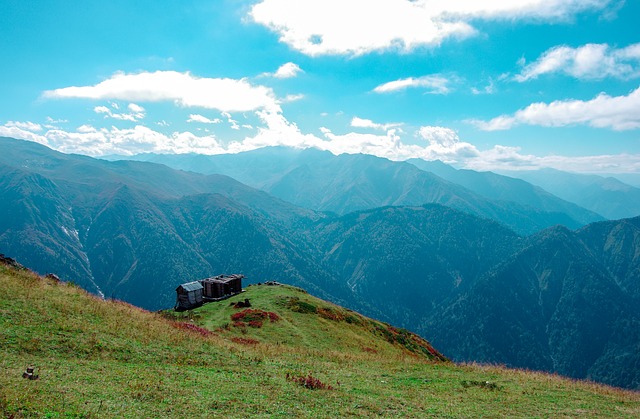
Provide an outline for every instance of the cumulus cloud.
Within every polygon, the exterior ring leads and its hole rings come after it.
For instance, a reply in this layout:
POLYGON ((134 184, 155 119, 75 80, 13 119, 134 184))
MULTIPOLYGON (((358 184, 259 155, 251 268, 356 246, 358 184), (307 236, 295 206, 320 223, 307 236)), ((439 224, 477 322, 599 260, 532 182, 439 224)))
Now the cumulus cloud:
POLYGON ((46 117, 46 122, 50 124, 65 123, 69 122, 67 121, 69 120, 59 119, 55 119, 49 116, 46 117))
POLYGON ((608 128, 618 131, 636 129, 640 128, 640 87, 626 96, 620 96, 612 97, 603 93, 588 101, 574 100, 565 100, 548 103, 534 103, 516 112, 512 115, 502 115, 487 121, 474 120, 469 121, 482 130, 488 131, 505 130, 521 124, 549 127, 557 127, 571 125, 586 125, 598 128, 608 128))
POLYGON ((495 83, 492 78, 490 79, 488 84, 482 88, 472 87, 471 90, 472 94, 477 95, 488 94, 492 94, 496 92, 496 88, 495 83))
POLYGON ((580 79, 603 79, 609 77, 628 79, 640 77, 640 42, 620 49, 613 48, 606 44, 589 44, 576 48, 565 46, 557 46, 546 51, 535 61, 525 66, 519 74, 515 76, 515 80, 522 82, 534 79, 544 74, 561 73, 580 79))
POLYGON ((438 126, 421 126, 417 133, 417 137, 427 140, 428 144, 416 157, 422 158, 426 160, 440 160, 449 163, 459 163, 478 156, 482 153, 473 145, 467 142, 461 141, 457 133, 450 128, 438 126))
POLYGON ((231 114, 227 112, 222 112, 221 115, 226 118, 228 123, 229 123, 231 128, 235 130, 239 130, 240 128, 240 126, 236 120, 234 120, 231 114))
POLYGON ((302 99, 305 97, 304 94, 291 94, 284 97, 284 98, 280 100, 280 103, 289 103, 301 100, 302 99))
POLYGON ((302 149, 315 147, 316 148, 324 149, 322 140, 311 134, 304 134, 294 122, 287 120, 283 114, 270 109, 256 111, 256 114, 264 125, 257 127, 257 133, 251 137, 247 137, 243 140, 230 143, 227 148, 228 152, 234 153, 272 146, 284 146, 302 149))
POLYGON ((5 125, 5 127, 10 128, 15 128, 30 131, 41 131, 43 127, 39 124, 28 121, 23 122, 17 121, 8 121, 5 125))
POLYGON ((141 106, 138 105, 134 103, 130 103, 127 107, 129 111, 130 111, 133 113, 140 114, 145 112, 145 109, 141 106))
POLYGON ((473 21, 504 19, 514 20, 549 21, 567 20, 584 11, 604 9, 612 0, 527 0, 505 1, 431 0, 297 0, 293 2, 286 0, 262 0, 251 8, 248 16, 255 22, 265 26, 279 35, 280 41, 305 54, 312 56, 328 54, 359 55, 382 50, 409 51, 421 46, 436 46, 448 38, 467 38, 478 32, 472 25, 473 21))
POLYGON ((99 156, 111 154, 128 155, 151 152, 160 153, 188 153, 211 154, 235 153, 270 146, 285 146, 299 148, 316 148, 337 154, 348 153, 365 153, 394 160, 405 160, 411 158, 421 158, 427 160, 439 160, 459 166, 479 170, 516 170, 546 167, 579 172, 623 173, 640 171, 640 155, 628 154, 572 157, 560 156, 538 156, 522 154, 520 148, 497 145, 487 150, 479 150, 471 144, 461 140, 456 132, 447 127, 423 126, 416 133, 416 137, 426 140, 426 144, 407 144, 395 129, 391 129, 383 134, 367 134, 351 132, 337 135, 327 128, 321 128, 322 138, 302 132, 296 124, 289 121, 279 112, 271 110, 261 110, 256 113, 263 124, 253 136, 224 145, 211 135, 199 136, 188 131, 164 134, 140 125, 127 129, 111 128, 98 128, 88 125, 82 125, 73 132, 55 129, 40 133, 17 127, 16 123, 0 125, 0 135, 37 142, 63 152, 99 156))
POLYGON ((98 128, 88 125, 83 125, 72 131, 53 129, 42 134, 38 134, 25 130, 5 126, 0 126, 0 135, 37 142, 59 151, 67 153, 77 153, 92 156, 101 156, 109 154, 129 155, 152 152, 157 153, 185 153, 218 154, 226 151, 213 136, 198 136, 190 132, 176 132, 166 135, 141 125, 126 129, 120 129, 115 127, 105 128, 98 128))
POLYGON ((630 154, 579 156, 563 156, 559 155, 539 156, 521 153, 521 149, 517 147, 509 147, 497 145, 490 149, 483 152, 475 158, 468 159, 462 164, 466 168, 482 171, 517 170, 535 170, 543 168, 552 168, 560 170, 582 173, 601 173, 605 174, 616 173, 637 173, 640 169, 640 154, 630 154))
POLYGON ((447 94, 450 90, 448 86, 449 82, 449 79, 439 75, 431 75, 415 78, 412 77, 393 81, 382 84, 374 88, 373 91, 377 93, 387 93, 404 90, 410 88, 423 88, 427 89, 427 92, 433 94, 447 94))
POLYGON ((461 141, 452 129, 441 127, 431 127, 427 126, 420 128, 416 134, 419 137, 427 140, 428 144, 408 144, 403 140, 400 132, 395 129, 390 129, 384 134, 377 134, 350 132, 345 134, 336 134, 324 126, 321 131, 328 141, 323 141, 319 147, 335 154, 350 153, 364 153, 386 158, 397 161, 406 160, 412 158, 421 158, 427 160, 440 160, 450 163, 460 163, 481 154, 472 144, 461 141))
POLYGON ((402 123, 390 123, 384 124, 376 123, 369 119, 364 119, 357 117, 353 117, 350 124, 352 127, 361 128, 369 128, 386 131, 390 129, 399 127, 403 125, 402 123))
POLYGON ((425 139, 432 145, 439 145, 445 147, 451 147, 460 141, 457 133, 453 130, 449 128, 437 126, 424 126, 419 129, 418 133, 421 138, 425 139))
POLYGON ((78 131, 76 132, 85 133, 94 132, 98 131, 92 126, 88 124, 86 124, 79 126, 76 130, 78 131))
POLYGON ((301 68, 296 64, 292 62, 288 62, 279 67, 277 71, 274 73, 273 77, 283 79, 296 77, 299 73, 303 72, 301 68))
POLYGON ((204 116, 197 114, 190 114, 188 119, 187 122, 192 123, 192 122, 196 122, 208 124, 217 124, 221 122, 223 122, 218 118, 210 119, 204 116))
MULTIPOLYGON (((144 118, 145 116, 145 109, 137 104, 131 103, 126 108, 131 112, 127 113, 122 113, 112 112, 108 107, 104 106, 98 106, 94 107, 94 112, 99 114, 103 114, 105 118, 111 118, 121 120, 134 122, 144 118)), ((119 110, 119 105, 116 103, 111 103, 113 109, 119 110)))
POLYGON ((116 73, 110 78, 92 86, 73 86, 47 91, 42 95, 46 98, 77 98, 115 100, 124 100, 134 102, 151 102, 172 101, 182 107, 199 107, 229 112, 240 111, 238 112, 251 111, 268 107, 277 107, 275 95, 271 89, 263 86, 254 86, 245 79, 213 78, 203 78, 194 76, 189 73, 183 73, 172 71, 158 71, 132 74, 116 73))

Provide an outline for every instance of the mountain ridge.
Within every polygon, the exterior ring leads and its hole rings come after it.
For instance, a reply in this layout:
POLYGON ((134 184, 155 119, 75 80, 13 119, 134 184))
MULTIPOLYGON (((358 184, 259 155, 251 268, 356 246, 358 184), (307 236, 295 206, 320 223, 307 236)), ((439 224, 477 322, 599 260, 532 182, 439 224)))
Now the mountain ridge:
POLYGON ((176 285, 224 272, 242 272, 250 282, 275 279, 308 289, 313 294, 381 320, 407 328, 438 344, 446 355, 459 360, 498 362, 525 368, 541 368, 633 388, 638 386, 634 357, 640 338, 634 331, 639 315, 625 301, 637 302, 640 243, 636 219, 595 223, 574 232, 557 226, 524 238, 500 223, 437 204, 414 206, 387 206, 340 215, 303 209, 225 177, 182 172, 152 164, 95 162, 90 158, 61 155, 36 145, 16 143, 20 146, 0 157, 0 172, 10 174, 0 180, 0 222, 0 252, 12 254, 34 270, 53 269, 59 276, 109 298, 119 298, 151 310, 173 305, 176 285), (583 302, 594 293, 605 306, 613 301, 605 326, 583 324, 571 319, 591 306, 583 302), (557 354, 553 364, 549 359, 550 345, 562 344, 557 335, 584 342, 587 335, 601 332, 595 357, 586 346, 557 354), (552 288, 568 289, 562 302, 541 304, 553 295, 539 286, 542 277, 552 278, 552 288), (93 178, 78 180, 78 167, 86 167, 93 178), (557 321, 541 314, 542 309, 556 313, 557 321), (569 268, 566 262, 574 258, 581 268, 569 268), (515 295, 534 295, 515 304, 515 295), (37 149, 35 158, 24 149, 37 149), (552 258, 557 250, 564 258, 552 258), (164 177, 151 177, 146 170, 164 177), (490 313, 503 313, 500 320, 490 313))
POLYGON ((601 216, 554 197, 545 192, 539 192, 547 207, 526 205, 513 199, 519 195, 513 192, 508 200, 485 197, 465 185, 450 181, 408 162, 395 162, 370 155, 354 154, 333 155, 329 152, 312 149, 294 150, 281 147, 276 147, 229 155, 204 156, 200 155, 139 155, 126 158, 145 160, 166 164, 177 169, 197 171, 204 174, 222 173, 302 207, 318 211, 330 211, 342 215, 349 212, 389 205, 403 205, 412 206, 433 203, 448 205, 469 213, 501 222, 520 234, 527 235, 559 223, 578 228, 589 222, 603 220, 601 216))

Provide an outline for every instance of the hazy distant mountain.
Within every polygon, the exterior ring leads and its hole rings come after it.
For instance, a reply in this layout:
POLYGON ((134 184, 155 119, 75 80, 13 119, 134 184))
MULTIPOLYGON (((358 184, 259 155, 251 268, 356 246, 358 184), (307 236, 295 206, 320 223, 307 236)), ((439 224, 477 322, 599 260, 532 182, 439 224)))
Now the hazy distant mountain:
POLYGON ((486 198, 505 201, 510 201, 549 212, 565 213, 582 224, 586 224, 596 221, 602 220, 602 217, 595 213, 550 193, 541 188, 521 179, 501 175, 491 172, 479 172, 471 170, 457 169, 439 161, 427 161, 420 159, 412 159, 408 162, 423 170, 433 173, 442 178, 466 188, 486 198))
POLYGON ((612 177, 617 179, 622 182, 637 188, 640 188, 640 173, 616 173, 614 174, 603 174, 602 177, 612 177))
POLYGON ((609 219, 617 219, 633 217, 640 215, 640 189, 626 184, 612 177, 605 177, 564 172, 552 169, 544 169, 535 171, 522 171, 502 172, 509 176, 516 177, 541 187, 547 191, 561 198, 581 206, 599 214, 609 219))
MULTIPOLYGON (((300 206, 318 211, 329 211, 341 214, 389 205, 421 205, 429 203, 438 203, 476 215, 498 221, 522 234, 530 234, 552 225, 561 224, 575 229, 589 222, 601 220, 600 216, 539 191, 525 196, 514 191, 509 195, 519 199, 504 199, 498 196, 487 196, 419 169, 414 165, 361 154, 353 155, 345 154, 337 156, 330 153, 312 149, 300 150, 279 147, 268 148, 232 155, 201 156, 197 155, 141 155, 133 158, 163 163, 175 168, 205 173, 221 173, 232 177, 251 186, 261 189, 277 197, 300 206)), ((520 184, 520 190, 528 189, 520 184)), ((495 185, 496 190, 502 185, 495 185)))
MULTIPOLYGON (((242 184, 226 176, 189 173, 150 163, 105 161, 55 152, 35 143, 0 138, 0 251, 43 273, 52 271, 93 291, 152 309, 173 306, 176 284, 220 273, 243 273, 254 282, 274 279, 302 286, 315 294, 413 330, 437 342, 446 355, 458 359, 497 362, 521 367, 542 369, 634 388, 640 387, 640 329, 639 325, 640 218, 591 224, 575 232, 557 226, 523 238, 500 223, 436 204, 399 207, 390 206, 357 211, 340 216, 303 209, 242 184)), ((352 157, 365 178, 353 196, 378 198, 377 191, 365 188, 376 175, 406 181, 408 172, 424 183, 434 179, 433 193, 466 203, 474 202, 481 209, 494 208, 482 201, 463 201, 476 195, 407 164, 400 165, 352 157)), ((385 180, 384 196, 395 196, 397 186, 385 180)), ((348 171, 336 177, 346 181, 348 171)))

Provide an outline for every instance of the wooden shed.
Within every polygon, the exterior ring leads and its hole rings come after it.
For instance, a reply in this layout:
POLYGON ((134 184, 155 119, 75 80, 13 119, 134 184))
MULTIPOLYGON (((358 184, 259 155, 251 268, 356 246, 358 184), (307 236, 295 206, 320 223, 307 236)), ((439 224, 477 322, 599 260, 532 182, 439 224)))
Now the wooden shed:
POLYGON ((191 282, 182 284, 176 288, 177 298, 175 309, 178 310, 184 310, 193 308, 203 304, 203 290, 204 288, 200 281, 191 282))
POLYGON ((243 275, 235 274, 231 275, 221 275, 205 279, 201 281, 204 288, 204 299, 217 299, 236 294, 242 292, 242 283, 243 275))

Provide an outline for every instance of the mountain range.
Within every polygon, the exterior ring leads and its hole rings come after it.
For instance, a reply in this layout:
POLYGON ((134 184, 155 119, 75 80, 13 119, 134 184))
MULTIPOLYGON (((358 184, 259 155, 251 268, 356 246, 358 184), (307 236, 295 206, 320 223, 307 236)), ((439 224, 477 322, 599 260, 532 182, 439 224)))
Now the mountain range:
POLYGON ((356 211, 376 208, 389 205, 400 206, 421 205, 427 203, 438 203, 472 214, 498 221, 521 234, 530 234, 553 225, 562 224, 575 229, 590 222, 604 220, 602 216, 556 197, 523 181, 492 174, 496 178, 501 178, 502 182, 478 188, 421 168, 416 162, 395 162, 369 155, 335 155, 314 149, 296 150, 280 147, 273 147, 232 155, 168 155, 146 154, 130 157, 129 159, 161 163, 177 169, 207 174, 224 174, 241 182, 299 206, 317 211, 329 211, 341 215, 356 211), (488 190, 499 191, 509 189, 508 193, 488 194, 488 190))
POLYGON ((447 356, 456 360, 487 362, 543 370, 630 388, 640 388, 640 218, 606 221, 602 217, 523 181, 496 175, 483 175, 485 180, 462 185, 420 169, 416 163, 399 163, 367 156, 336 156, 313 150, 264 150, 233 156, 172 156, 167 159, 200 161, 202 173, 211 161, 237 179, 225 175, 189 172, 150 162, 101 160, 56 152, 35 143, 4 138, 0 140, 0 251, 41 273, 52 271, 90 291, 154 310, 173 306, 177 284, 221 273, 244 273, 251 283, 273 279, 307 288, 311 293, 420 333, 447 356), (274 153, 280 156, 265 167, 258 164, 274 153), (489 184, 495 184, 500 191, 490 192, 489 184))
POLYGON ((640 189, 625 183, 611 176, 605 177, 593 175, 569 173, 551 169, 542 169, 534 171, 517 171, 503 172, 510 176, 519 178, 543 188, 553 194, 597 213, 609 219, 629 218, 639 215, 640 201, 640 189))

